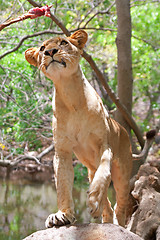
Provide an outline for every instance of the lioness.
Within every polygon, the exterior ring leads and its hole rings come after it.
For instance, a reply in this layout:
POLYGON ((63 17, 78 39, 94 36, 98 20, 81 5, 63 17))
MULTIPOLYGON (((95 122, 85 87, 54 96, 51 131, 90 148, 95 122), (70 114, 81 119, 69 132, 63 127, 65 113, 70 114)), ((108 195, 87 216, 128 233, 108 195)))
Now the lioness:
POLYGON ((104 106, 100 97, 86 79, 81 70, 79 63, 80 58, 87 39, 87 33, 83 30, 78 30, 69 37, 57 37, 47 40, 39 48, 29 48, 25 53, 26 60, 31 64, 38 67, 44 74, 54 82, 55 88, 53 103, 53 132, 55 147, 54 165, 56 189, 57 189, 58 206, 59 212, 49 215, 46 221, 46 227, 50 227, 64 225, 75 222, 74 211, 74 206, 72 196, 72 188, 74 177, 74 173, 72 163, 72 153, 74 152, 77 157, 88 169, 88 175, 90 184, 87 201, 90 212, 93 217, 99 217, 102 213, 102 218, 103 222, 113 223, 113 211, 110 203, 107 197, 107 190, 112 179, 116 193, 117 206, 115 211, 118 222, 121 226, 125 226, 125 211, 127 203, 129 191, 129 182, 132 166, 133 159, 129 137, 125 129, 114 120, 110 118, 104 106))

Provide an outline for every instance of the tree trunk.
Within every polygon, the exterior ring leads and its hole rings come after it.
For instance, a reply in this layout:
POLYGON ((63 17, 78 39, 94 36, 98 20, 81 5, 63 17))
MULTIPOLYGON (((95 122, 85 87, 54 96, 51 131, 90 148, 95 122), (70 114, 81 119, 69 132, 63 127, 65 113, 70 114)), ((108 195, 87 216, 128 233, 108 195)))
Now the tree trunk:
MULTIPOLYGON (((117 17, 118 29, 116 42, 117 46, 118 62, 118 96, 121 102, 127 109, 130 114, 132 113, 132 88, 133 84, 132 73, 132 67, 131 46, 131 26, 130 5, 130 0, 116 0, 117 17)), ((115 116, 117 121, 128 131, 128 132, 130 136, 130 128, 129 126, 123 117, 120 111, 117 109, 115 116)))

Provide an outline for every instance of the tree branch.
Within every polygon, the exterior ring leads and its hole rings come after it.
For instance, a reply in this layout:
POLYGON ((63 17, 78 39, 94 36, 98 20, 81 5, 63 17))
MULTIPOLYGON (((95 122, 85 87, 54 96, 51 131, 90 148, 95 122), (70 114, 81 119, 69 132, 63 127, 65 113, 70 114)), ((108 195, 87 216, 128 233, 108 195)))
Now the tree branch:
POLYGON ((103 2, 99 2, 95 5, 94 6, 91 10, 90 8, 90 12, 89 10, 85 16, 84 16, 82 20, 81 19, 78 25, 78 28, 80 28, 80 26, 85 19, 90 15, 88 14, 91 14, 94 9, 103 2))
POLYGON ((31 0, 27 0, 31 5, 35 7, 40 7, 38 8, 42 7, 42 5, 35 2, 36 1, 31 0))
POLYGON ((51 145, 39 154, 36 156, 24 155, 17 157, 14 161, 12 160, 0 160, 0 166, 3 167, 8 167, 12 168, 16 166, 21 162, 27 160, 35 161, 38 165, 47 165, 42 163, 41 162, 42 157, 43 157, 50 152, 54 150, 54 144, 52 143, 51 145))
POLYGON ((155 3, 159 3, 160 1, 160 0, 153 0, 149 1, 143 0, 144 1, 139 1, 139 4, 137 4, 137 0, 133 1, 132 0, 130 7, 130 8, 138 6, 141 6, 152 3, 154 4, 155 3), (140 2, 141 2, 141 3, 140 4, 140 2), (136 4, 135 5, 135 3, 136 3, 136 4))
POLYGON ((1 55, 0 58, 1 59, 7 55, 18 50, 19 48, 23 43, 26 39, 34 37, 45 34, 58 34, 56 35, 63 34, 57 31, 47 30, 44 31, 38 32, 31 35, 27 35, 23 37, 17 45, 17 46, 1 55))
POLYGON ((122 105, 120 101, 116 96, 112 89, 110 87, 107 82, 107 80, 103 74, 99 69, 94 61, 91 56, 84 51, 82 56, 87 60, 91 67, 95 72, 98 78, 104 87, 112 101, 113 101, 121 112, 125 119, 129 125, 133 130, 142 148, 144 145, 144 140, 141 132, 139 128, 133 118, 129 113, 124 105, 122 105))
POLYGON ((30 18, 31 17, 27 16, 24 18, 19 17, 6 22, 2 24, 0 24, 0 31, 4 29, 6 27, 12 24, 17 22, 22 21, 25 19, 30 18))
MULTIPOLYGON (((39 36, 45 34, 52 34, 61 35, 65 33, 63 31, 59 32, 61 31, 45 30, 44 31, 38 32, 31 35, 27 35, 23 37, 17 45, 12 49, 6 52, 1 55, 0 54, 0 59, 4 58, 4 57, 13 52, 17 51, 21 46, 25 40, 31 38, 39 36)), ((116 31, 116 30, 108 28, 94 28, 88 27, 90 28, 80 28, 82 29, 95 30, 112 31, 116 31)), ((72 32, 74 32, 78 30, 78 29, 79 28, 75 29, 69 32, 65 35, 69 36, 72 32), (69 33, 69 35, 67 34, 69 33)))
POLYGON ((54 143, 52 143, 52 144, 38 155, 37 158, 41 160, 41 158, 53 150, 54 150, 54 143))
POLYGON ((97 12, 85 23, 84 28, 85 28, 94 17, 100 14, 102 15, 105 14, 109 13, 110 9, 115 5, 115 0, 107 9, 103 11, 99 11, 97 12))
POLYGON ((18 17, 14 19, 12 19, 8 21, 1 24, 0 25, 0 31, 6 27, 12 24, 17 22, 22 21, 29 18, 34 19, 38 17, 45 16, 50 17, 50 8, 53 6, 51 6, 45 5, 47 6, 33 8, 31 9, 26 13, 21 16, 18 17))
POLYGON ((0 160, 0 166, 3 167, 11 167, 11 168, 16 166, 21 162, 26 160, 30 160, 35 161, 38 165, 42 165, 41 163, 36 157, 27 155, 22 155, 24 156, 21 156, 15 159, 14 161, 10 160, 0 160))
POLYGON ((149 42, 149 41, 142 38, 138 37, 134 35, 132 35, 132 37, 140 41, 142 41, 153 48, 154 52, 155 51, 159 49, 159 47, 155 46, 149 42))

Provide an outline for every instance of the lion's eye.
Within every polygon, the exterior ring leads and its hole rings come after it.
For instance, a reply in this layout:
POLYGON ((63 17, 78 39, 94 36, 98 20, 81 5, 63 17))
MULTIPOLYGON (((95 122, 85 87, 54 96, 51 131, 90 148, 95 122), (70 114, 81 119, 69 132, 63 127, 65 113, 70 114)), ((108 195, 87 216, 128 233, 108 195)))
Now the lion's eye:
POLYGON ((46 46, 41 46, 40 49, 40 51, 44 51, 45 47, 46 46))
POLYGON ((67 41, 63 40, 62 40, 60 45, 67 45, 69 43, 67 41))

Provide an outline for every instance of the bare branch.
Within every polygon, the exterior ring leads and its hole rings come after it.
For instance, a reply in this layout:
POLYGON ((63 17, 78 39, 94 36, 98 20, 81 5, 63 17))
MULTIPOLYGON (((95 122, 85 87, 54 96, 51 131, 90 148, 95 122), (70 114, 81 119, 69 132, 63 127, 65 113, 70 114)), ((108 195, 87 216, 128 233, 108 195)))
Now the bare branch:
POLYGON ((44 31, 35 33, 31 35, 27 35, 23 37, 17 45, 17 46, 1 55, 0 58, 1 59, 7 55, 18 50, 23 43, 26 39, 34 37, 45 34, 58 34, 56 35, 63 34, 57 31, 47 30, 44 31))
MULTIPOLYGON (((92 30, 94 30, 99 31, 97 30, 104 31, 117 32, 117 29, 105 28, 101 27, 95 28, 97 27, 84 27, 79 29, 92 30)), ((78 30, 78 29, 77 28, 77 30, 78 30)), ((75 30, 74 29, 74 31, 75 31, 75 30)))
POLYGON ((4 29, 6 27, 12 24, 17 22, 22 21, 25 19, 30 18, 30 16, 26 16, 25 18, 17 17, 19 18, 13 19, 4 23, 0 24, 0 31, 4 29))
POLYGON ((110 9, 115 5, 115 0, 107 9, 103 11, 99 11, 97 12, 85 23, 84 28, 85 28, 94 17, 98 15, 101 15, 109 13, 110 9))
POLYGON ((52 143, 52 144, 38 155, 37 158, 41 160, 41 158, 53 150, 54 150, 54 143, 52 143))
POLYGON ((137 0, 135 1, 132 1, 130 7, 130 8, 138 6, 140 6, 152 3, 154 4, 155 3, 160 3, 160 0, 153 0, 149 1, 143 0, 139 0, 139 3, 137 4, 137 0), (135 2, 136 2, 136 4, 134 4, 135 2))
POLYGON ((27 155, 25 156, 26 155, 22 156, 21 156, 15 159, 15 161, 9 160, 0 160, 0 166, 3 167, 11 167, 11 168, 16 166, 21 162, 26 160, 30 160, 35 161, 38 165, 42 165, 38 159, 36 157, 27 155))
MULTIPOLYGON (((17 45, 12 49, 6 52, 1 55, 0 54, 0 59, 4 58, 7 55, 18 50, 26 39, 32 38, 35 37, 46 34, 50 34, 61 35, 65 33, 62 31, 61 31, 45 30, 44 31, 38 32, 31 35, 27 35, 23 37, 17 45)), ((117 31, 116 29, 104 28, 95 28, 89 27, 87 28, 82 28, 80 29, 91 30, 112 31, 117 31)), ((66 35, 68 36, 73 32, 79 29, 77 28, 69 32, 67 29, 66 33, 67 33, 66 35)), ((55 20, 58 20, 56 19, 58 18, 54 17, 55 20)), ((51 17, 52 19, 52 16, 51 17)))
POLYGON ((78 27, 79 29, 80 27, 80 26, 84 20, 88 17, 89 13, 90 15, 91 13, 96 7, 102 3, 103 2, 98 2, 91 10, 87 12, 87 13, 81 21, 79 22, 78 27))
POLYGON ((36 1, 31 0, 27 0, 32 6, 37 7, 42 7, 42 5, 35 2, 36 1))
POLYGON ((139 37, 138 37, 134 35, 132 35, 132 37, 138 40, 142 41, 153 48, 154 52, 155 51, 159 49, 160 48, 153 45, 148 41, 139 37))
POLYGON ((21 16, 18 17, 14 19, 12 19, 8 21, 1 24, 0 25, 0 31, 6 27, 12 24, 17 22, 22 21, 29 18, 34 19, 41 16, 45 16, 50 17, 50 8, 53 6, 51 6, 45 5, 47 6, 33 8, 31 9, 26 13, 21 16))
MULTIPOLYGON (((38 100, 38 99, 30 83, 27 78, 28 77, 23 75, 25 74, 20 73, 22 72, 17 71, 5 66, 5 67, 0 64, 0 69, 1 67, 6 74, 5 69, 9 70, 9 71, 17 74, 21 76, 22 79, 26 79, 25 80, 29 86, 36 99, 38 100)), ((4 84, 4 83, 3 81, 1 88, 2 90, 2 88, 4 84)), ((23 92, 21 89, 19 90, 23 92)), ((26 94, 26 93, 27 92, 23 93, 26 94)))
POLYGON ((42 158, 44 156, 50 152, 54 150, 54 144, 52 143, 51 145, 39 154, 36 156, 24 155, 17 157, 14 161, 12 160, 0 160, 0 166, 3 167, 9 167, 11 168, 16 166, 23 161, 28 160, 34 161, 39 165, 47 165, 40 162, 40 161, 42 158))
POLYGON ((106 79, 102 72, 101 72, 94 61, 91 56, 84 51, 82 56, 87 60, 91 67, 95 72, 98 78, 104 87, 112 101, 114 102, 123 115, 125 119, 129 125, 133 130, 142 148, 144 145, 144 140, 141 132, 139 128, 133 118, 129 113, 124 105, 122 105, 119 99, 120 98, 117 98, 115 94, 108 84, 106 79))

